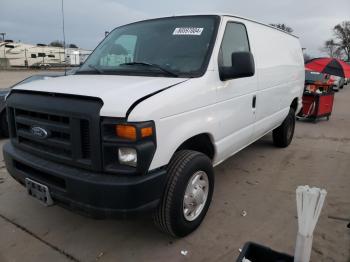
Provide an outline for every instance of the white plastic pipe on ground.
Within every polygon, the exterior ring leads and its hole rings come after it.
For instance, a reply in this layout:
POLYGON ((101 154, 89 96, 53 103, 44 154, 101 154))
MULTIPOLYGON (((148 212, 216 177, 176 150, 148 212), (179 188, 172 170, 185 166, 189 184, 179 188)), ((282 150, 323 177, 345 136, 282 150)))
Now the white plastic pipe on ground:
POLYGON ((326 190, 317 188, 311 188, 308 186, 299 186, 296 191, 297 210, 298 216, 298 231, 295 250, 294 259, 295 262, 309 262, 311 254, 313 237, 313 232, 317 223, 320 214, 327 194, 326 190))

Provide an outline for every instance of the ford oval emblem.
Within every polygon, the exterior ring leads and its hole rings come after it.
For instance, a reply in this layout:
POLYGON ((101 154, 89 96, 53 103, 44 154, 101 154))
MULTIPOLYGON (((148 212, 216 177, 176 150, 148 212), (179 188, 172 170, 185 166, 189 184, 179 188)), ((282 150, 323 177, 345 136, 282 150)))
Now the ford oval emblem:
POLYGON ((33 127, 31 127, 30 131, 32 135, 36 136, 37 137, 43 139, 47 138, 49 134, 48 131, 43 128, 35 126, 33 127))

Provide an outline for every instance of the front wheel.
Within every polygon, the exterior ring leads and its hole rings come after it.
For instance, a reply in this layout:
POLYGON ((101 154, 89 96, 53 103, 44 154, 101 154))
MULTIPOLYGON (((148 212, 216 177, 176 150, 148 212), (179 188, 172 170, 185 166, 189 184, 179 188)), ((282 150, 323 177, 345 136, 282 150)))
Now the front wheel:
POLYGON ((214 185, 214 174, 211 160, 205 155, 195 151, 187 150, 183 150, 176 153, 170 162, 168 169, 168 182, 163 197, 157 210, 154 216, 154 221, 157 227, 162 231, 175 237, 183 237, 191 233, 200 225, 206 214, 210 204, 212 197, 214 185))
POLYGON ((290 108, 290 110, 286 118, 281 125, 274 130, 273 131, 273 141, 275 146, 283 148, 288 147, 293 139, 295 127, 295 112, 293 108, 290 108))

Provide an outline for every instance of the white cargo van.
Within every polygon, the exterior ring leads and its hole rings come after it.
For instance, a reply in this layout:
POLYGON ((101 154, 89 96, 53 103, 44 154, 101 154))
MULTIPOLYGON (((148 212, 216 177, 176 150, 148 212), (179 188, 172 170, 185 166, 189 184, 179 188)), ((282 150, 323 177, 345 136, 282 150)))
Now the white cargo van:
POLYGON ((48 205, 55 203, 76 211, 95 217, 115 217, 152 211, 158 227, 171 235, 180 237, 189 234, 199 226, 209 208, 214 188, 214 176, 213 167, 273 130, 273 143, 279 147, 288 147, 293 137, 295 122, 295 114, 299 111, 304 84, 304 62, 299 40, 294 36, 266 25, 248 19, 226 15, 196 15, 162 18, 138 22, 116 28, 99 45, 74 75, 23 84, 13 89, 7 99, 7 110, 10 130, 10 141, 4 147, 4 156, 9 173, 27 188, 28 193, 48 205))

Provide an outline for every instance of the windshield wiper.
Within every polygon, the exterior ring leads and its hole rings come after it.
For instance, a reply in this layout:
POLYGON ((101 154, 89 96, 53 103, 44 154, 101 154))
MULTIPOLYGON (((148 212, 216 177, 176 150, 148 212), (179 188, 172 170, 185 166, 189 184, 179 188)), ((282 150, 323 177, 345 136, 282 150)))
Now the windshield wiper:
POLYGON ((102 74, 105 72, 96 66, 91 64, 89 64, 88 67, 94 69, 94 71, 100 73, 98 74, 102 74))
POLYGON ((166 69, 159 65, 146 62, 128 62, 130 63, 125 63, 121 64, 121 66, 126 65, 141 65, 157 68, 164 72, 165 73, 171 76, 178 77, 178 74, 175 73, 171 71, 166 69))

